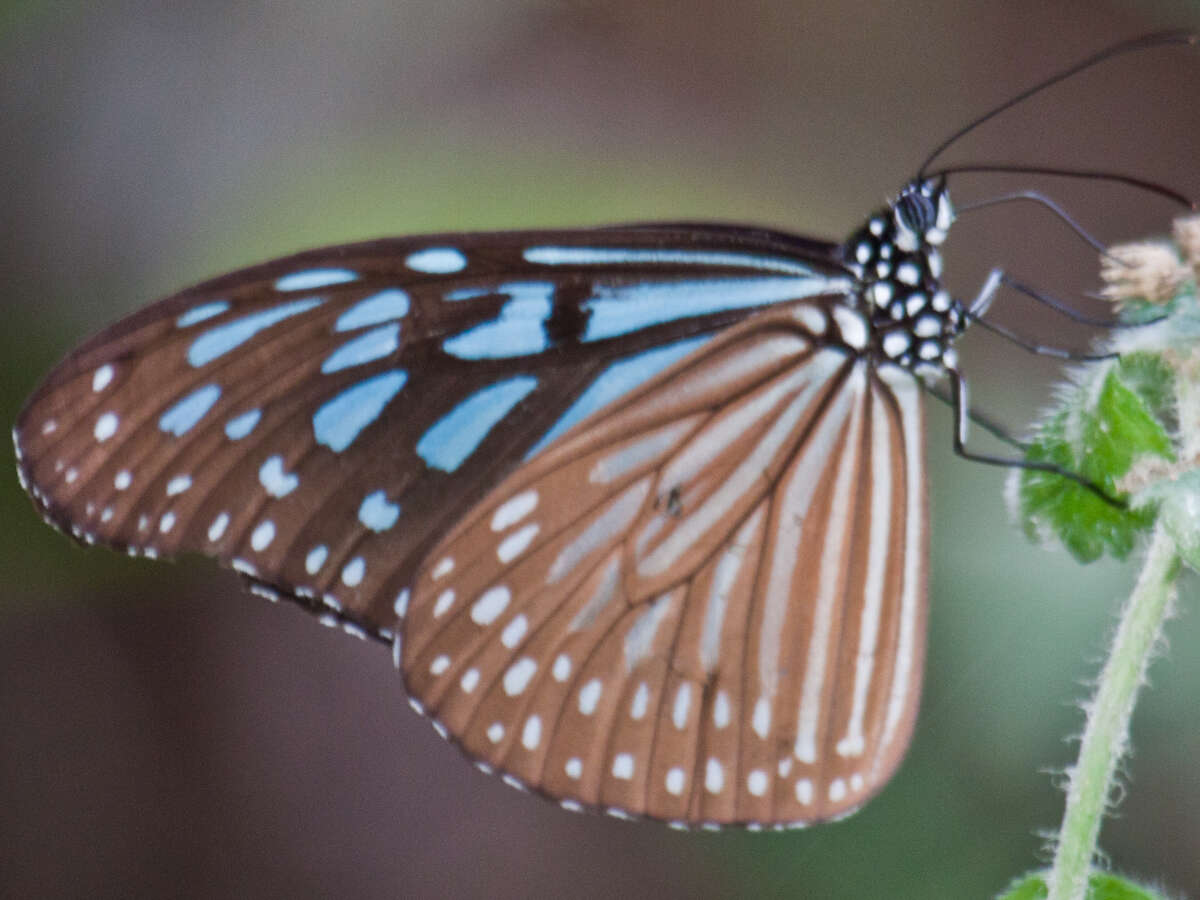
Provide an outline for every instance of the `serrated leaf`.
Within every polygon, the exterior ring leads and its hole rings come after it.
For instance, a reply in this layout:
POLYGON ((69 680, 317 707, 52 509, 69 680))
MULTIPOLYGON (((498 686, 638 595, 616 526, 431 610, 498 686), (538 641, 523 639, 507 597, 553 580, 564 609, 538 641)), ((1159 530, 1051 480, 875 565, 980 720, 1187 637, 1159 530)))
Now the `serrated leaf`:
MULTIPOLYGON (((1094 383, 1080 386, 1064 401, 1061 408, 1043 423, 1026 454, 1027 461, 1048 462, 1076 473, 1115 498, 1118 494, 1116 484, 1128 471, 1134 460, 1148 454, 1172 460, 1173 453, 1165 419, 1171 408, 1171 374, 1165 365, 1149 354, 1140 353, 1107 368, 1096 391, 1094 383)), ((1126 509, 1113 505, 1084 486, 1056 474, 1028 469, 1021 473, 1018 495, 1021 519, 1027 534, 1035 540, 1051 533, 1078 559, 1088 563, 1106 552, 1120 559, 1130 554, 1138 535, 1153 522, 1154 508, 1126 509)))
POLYGON ((1176 413, 1174 406, 1174 373, 1159 355, 1146 352, 1136 352, 1123 356, 1116 367, 1117 376, 1144 404, 1146 412, 1160 425, 1172 430, 1176 413))

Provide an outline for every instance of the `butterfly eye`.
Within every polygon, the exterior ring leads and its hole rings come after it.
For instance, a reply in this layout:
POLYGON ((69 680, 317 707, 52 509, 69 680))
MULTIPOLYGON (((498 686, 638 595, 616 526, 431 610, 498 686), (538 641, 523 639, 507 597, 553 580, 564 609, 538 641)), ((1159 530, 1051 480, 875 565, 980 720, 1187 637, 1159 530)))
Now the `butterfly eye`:
POLYGON ((903 193, 896 202, 895 211, 897 226, 901 229, 922 238, 930 228, 934 226, 937 216, 933 200, 922 192, 915 190, 908 190, 903 193))

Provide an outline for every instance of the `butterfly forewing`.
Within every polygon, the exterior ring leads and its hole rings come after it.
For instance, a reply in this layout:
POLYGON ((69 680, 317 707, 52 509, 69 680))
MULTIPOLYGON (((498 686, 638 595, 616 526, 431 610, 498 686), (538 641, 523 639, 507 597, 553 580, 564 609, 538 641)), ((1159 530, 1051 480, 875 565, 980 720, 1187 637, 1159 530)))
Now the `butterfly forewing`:
POLYGON ((909 375, 885 381, 869 362, 838 341, 830 306, 805 302, 759 314, 715 339, 576 429, 500 483, 429 554, 416 577, 403 630, 402 666, 409 691, 471 755, 525 785, 572 804, 681 822, 793 824, 835 817, 860 805, 893 772, 907 743, 918 699, 924 635, 924 491, 918 398, 909 375))
POLYGON ((522 459, 691 350, 709 335, 761 307, 819 294, 843 294, 849 282, 830 245, 801 244, 773 233, 719 229, 709 233, 669 227, 435 236, 382 241, 316 251, 225 276, 149 307, 87 342, 52 373, 23 411, 14 433, 23 478, 50 520, 79 537, 149 554, 197 551, 212 555, 288 595, 337 612, 377 633, 393 629, 395 601, 430 546, 522 459))

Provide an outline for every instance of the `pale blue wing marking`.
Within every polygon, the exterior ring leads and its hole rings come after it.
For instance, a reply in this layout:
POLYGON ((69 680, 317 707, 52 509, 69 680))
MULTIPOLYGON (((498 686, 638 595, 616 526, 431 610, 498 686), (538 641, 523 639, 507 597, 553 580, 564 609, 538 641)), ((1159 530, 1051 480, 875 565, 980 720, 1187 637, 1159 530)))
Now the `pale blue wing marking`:
POLYGON ((275 306, 227 323, 211 330, 197 338, 190 347, 187 355, 189 363, 194 367, 200 367, 235 349, 261 331, 289 318, 311 310, 323 302, 321 298, 307 298, 275 306))
POLYGON ((261 410, 255 408, 228 421, 225 426, 225 433, 230 440, 239 440, 250 434, 258 423, 261 417, 261 410))
POLYGON ((316 440, 336 452, 343 451, 352 444, 362 430, 376 420, 407 381, 407 372, 403 370, 391 370, 371 377, 343 391, 322 405, 313 416, 313 427, 316 440))
POLYGON ((507 294, 513 298, 503 306, 496 320, 478 325, 442 342, 444 351, 451 355, 466 360, 495 359, 540 353, 547 349, 548 341, 544 325, 552 310, 554 284, 535 282, 531 283, 510 283, 489 290, 469 289, 451 292, 445 298, 449 300, 461 300, 485 294, 507 294))
POLYGON ((321 365, 321 372, 327 374, 380 359, 395 352, 399 346, 400 325, 396 322, 365 333, 349 341, 330 354, 321 365))
POLYGON ((714 266, 736 266, 797 275, 813 275, 815 270, 805 265, 783 257, 722 251, 642 248, 553 246, 534 246, 526 249, 523 254, 526 261, 537 264, 552 265, 683 264, 714 266))
POLYGON ((275 289, 279 291, 312 290, 353 281, 359 277, 357 273, 347 269, 329 268, 321 268, 296 272, 280 278, 275 282, 275 289))
POLYGON ((453 473, 471 455, 495 425, 501 421, 537 384, 536 377, 525 375, 501 381, 479 391, 462 401, 445 416, 426 431, 417 444, 417 452, 431 468, 453 473))
POLYGON ((294 473, 287 472, 284 466, 284 461, 281 455, 277 454, 270 457, 259 467, 259 482, 272 497, 281 498, 288 495, 300 485, 299 476, 294 473))
POLYGON ((801 277, 707 279, 690 281, 656 282, 598 287, 592 297, 582 304, 590 313, 583 341, 592 341, 621 336, 648 327, 686 318, 783 302, 829 293, 848 293, 852 287, 849 278, 801 277))
POLYGON ((229 309, 231 304, 227 301, 213 301, 192 308, 178 317, 175 324, 182 329, 214 317, 223 313, 229 309))
POLYGON ((410 254, 404 262, 407 267, 416 271, 434 274, 446 274, 460 271, 466 267, 467 259, 461 251, 451 247, 433 247, 410 254))
POLYGON ((217 385, 209 384, 196 390, 175 404, 161 416, 158 423, 161 430, 172 434, 176 437, 180 437, 192 429, 207 413, 220 397, 221 391, 217 385))
POLYGON ((409 312, 410 304, 408 295, 402 290, 394 288, 385 290, 370 296, 356 303, 339 316, 334 329, 340 332, 378 324, 391 320, 402 318, 409 312))
POLYGON ((647 351, 613 363, 592 382, 560 418, 526 455, 526 459, 534 456, 576 424, 594 412, 614 402, 711 339, 710 335, 683 340, 647 351))
POLYGON ((376 490, 365 497, 358 511, 358 518, 363 525, 373 531, 380 532, 390 529, 396 522, 400 514, 400 506, 387 500, 385 490, 376 490))

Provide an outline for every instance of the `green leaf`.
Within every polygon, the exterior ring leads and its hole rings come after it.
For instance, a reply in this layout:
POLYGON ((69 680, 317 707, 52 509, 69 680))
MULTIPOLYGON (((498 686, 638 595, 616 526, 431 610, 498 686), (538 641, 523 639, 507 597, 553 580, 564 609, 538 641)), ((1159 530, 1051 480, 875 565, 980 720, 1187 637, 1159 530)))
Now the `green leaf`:
MULTIPOLYGON (((1149 353, 1137 353, 1096 371, 1091 380, 1080 384, 1063 399, 1061 407, 1042 423, 1025 456, 1028 461, 1049 462, 1077 474, 1116 498, 1119 492, 1116 486, 1136 459, 1148 454, 1170 460, 1174 458, 1168 431, 1172 417, 1172 374, 1162 361, 1149 353)), ((1131 510, 1117 507, 1076 482, 1047 471, 1023 470, 1020 475, 1018 495, 1020 518, 1028 536, 1035 540, 1052 534, 1080 561, 1093 561, 1106 552, 1119 559, 1128 556, 1139 534, 1153 522, 1155 511, 1150 505, 1131 510)))
POLYGON ((996 900, 1045 900, 1049 892, 1042 874, 1034 874, 1020 878, 1003 893, 996 900))
MULTIPOLYGON (((1168 900, 1165 895, 1121 877, 1107 873, 1094 873, 1089 876, 1087 900, 1168 900)), ((1044 900, 1048 893, 1043 874, 1039 873, 1021 878, 1000 895, 998 900, 1044 900)))

